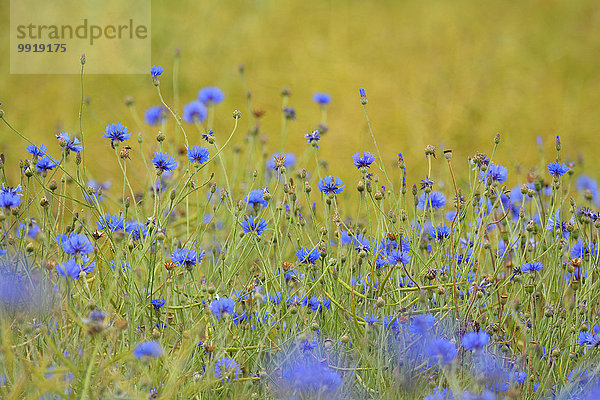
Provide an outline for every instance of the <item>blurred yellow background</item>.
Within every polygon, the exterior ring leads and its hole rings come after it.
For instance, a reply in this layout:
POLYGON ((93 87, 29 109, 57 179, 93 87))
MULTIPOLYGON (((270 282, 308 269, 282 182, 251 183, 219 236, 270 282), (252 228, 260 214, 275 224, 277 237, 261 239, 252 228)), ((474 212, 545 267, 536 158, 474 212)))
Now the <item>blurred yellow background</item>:
MULTIPOLYGON (((536 152, 536 137, 541 135, 550 158, 555 135, 560 133, 566 158, 594 158, 600 124, 600 10, 597 0, 477 1, 458 0, 382 1, 291 0, 283 1, 152 1, 152 62, 166 67, 160 83, 168 103, 173 104, 172 65, 175 49, 180 49, 180 110, 203 86, 219 86, 226 94, 225 102, 217 107, 215 134, 223 138, 232 126, 231 111, 240 109, 247 120, 244 92, 238 74, 238 64, 244 64, 255 107, 266 110, 263 126, 270 139, 269 150, 279 150, 281 88, 288 85, 292 91, 290 102, 299 117, 290 125, 287 150, 300 154, 305 145, 303 135, 319 124, 320 112, 311 95, 318 91, 331 93, 332 102, 328 108, 329 133, 321 140, 320 156, 330 161, 333 173, 348 174, 353 152, 373 149, 359 100, 358 87, 367 89, 369 115, 386 163, 391 165, 402 150, 410 172, 418 165, 417 180, 425 176, 423 149, 426 144, 454 148, 460 171, 467 171, 466 157, 478 151, 490 152, 493 136, 501 131, 503 140, 498 159, 509 167, 537 165, 536 152)), ((45 143, 53 154, 59 154, 55 135, 60 129, 77 134, 80 92, 78 75, 10 75, 8 57, 9 1, 0 4, 2 33, 0 67, 0 101, 9 121, 39 144, 45 143)), ((87 166, 100 180, 119 170, 107 140, 100 136, 108 123, 122 121, 135 133, 139 131, 122 99, 133 95, 138 113, 159 102, 149 75, 86 75, 85 90, 91 101, 85 112, 86 144, 97 161, 87 166)), ((0 148, 11 163, 26 157, 25 143, 1 125, 0 148)), ((144 127, 144 136, 154 137, 157 128, 144 127)), ((237 140, 242 141, 247 126, 243 119, 237 140)))

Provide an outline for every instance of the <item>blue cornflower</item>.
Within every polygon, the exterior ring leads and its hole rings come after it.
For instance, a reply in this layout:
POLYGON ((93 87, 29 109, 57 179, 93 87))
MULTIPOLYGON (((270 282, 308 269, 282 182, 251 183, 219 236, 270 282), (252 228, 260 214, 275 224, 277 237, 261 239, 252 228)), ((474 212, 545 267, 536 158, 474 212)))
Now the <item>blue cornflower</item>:
POLYGON ((340 375, 323 364, 310 358, 306 358, 285 369, 284 368, 279 385, 286 394, 286 396, 295 396, 301 398, 307 398, 320 397, 325 394, 333 395, 337 392, 342 383, 342 379, 340 375))
POLYGON ((202 133, 202 139, 203 139, 208 142, 212 138, 214 138, 214 133, 212 130, 208 129, 207 131, 202 133))
POLYGON ((267 222, 263 220, 257 220, 253 215, 242 221, 241 225, 245 233, 255 232, 259 237, 263 233, 267 226, 267 222))
POLYGON ((521 270, 523 273, 530 272, 542 271, 543 267, 542 263, 538 261, 534 261, 534 262, 527 263, 522 265, 521 270))
POLYGON ((565 173, 569 171, 569 167, 565 164, 561 163, 556 160, 552 162, 547 165, 547 168, 551 175, 556 176, 554 177, 559 177, 565 174, 565 173))
POLYGON ((203 122, 207 117, 207 110, 205 106, 199 101, 196 100, 186 104, 183 109, 183 115, 182 117, 185 122, 191 124, 197 122, 203 122))
POLYGON ((436 209, 442 208, 446 202, 446 197, 442 193, 434 191, 428 194, 423 192, 418 198, 418 203, 417 208, 420 209, 429 208, 430 206, 436 209))
POLYGON ((280 166, 282 166, 286 168, 290 168, 294 164, 296 160, 296 156, 292 153, 274 153, 271 157, 267 162, 266 165, 268 169, 279 170, 280 166))
POLYGON ((265 193, 264 189, 254 189, 256 190, 252 190, 245 199, 245 200, 249 206, 253 207, 256 205, 260 205, 264 208, 268 205, 268 201, 264 199, 264 193, 265 193))
POLYGON ((493 182, 502 183, 507 180, 508 173, 508 169, 502 165, 491 162, 488 167, 486 171, 480 171, 479 176, 480 180, 484 181, 488 178, 492 177, 491 178, 493 182))
POLYGON ((310 133, 303 135, 307 139, 307 143, 312 145, 317 148, 319 148, 318 143, 320 139, 320 132, 319 130, 315 130, 310 133))
POLYGON ((363 317, 364 321, 368 326, 372 326, 378 323, 381 320, 377 317, 378 316, 365 314, 363 317))
POLYGON ((429 395, 425 396, 423 400, 454 400, 454 395, 451 388, 442 388, 438 386, 439 387, 435 387, 433 391, 429 395))
POLYGON ((223 101, 225 97, 225 95, 221 89, 217 87, 205 87, 198 92, 198 100, 205 105, 209 105, 211 104, 215 105, 223 101))
MULTIPOLYGON (((495 400, 497 399, 496 394, 492 391, 488 390, 484 390, 480 395, 474 394, 469 391, 467 391, 463 392, 460 398, 460 400, 495 400)), ((533 389, 534 393, 536 391, 535 387, 535 383, 533 389)))
POLYGON ((296 253, 297 261, 301 264, 313 264, 317 262, 320 257, 320 252, 315 248, 311 249, 305 248, 299 248, 296 253))
POLYGON ((360 87, 362 88, 359 88, 359 93, 361 97, 361 98, 365 98, 366 97, 366 93, 364 88, 360 87))
POLYGON ((68 235, 63 235, 58 238, 60 245, 65 253, 74 256, 79 254, 82 255, 88 254, 93 252, 94 246, 90 240, 83 234, 72 233, 68 235))
POLYGON ((409 327, 410 333, 417 335, 425 336, 433 326, 435 322, 435 317, 429 313, 424 315, 418 315, 413 318, 409 327))
POLYGON ((430 178, 426 178, 420 181, 420 190, 431 189, 432 189, 434 182, 435 181, 428 179, 430 178))
POLYGON ((69 259, 66 263, 57 265, 56 270, 59 275, 66 278, 79 279, 81 275, 81 272, 86 272, 84 273, 89 274, 94 271, 95 265, 95 260, 88 264, 88 258, 85 256, 83 256, 80 264, 75 258, 69 259))
POLYGON ((447 224, 443 224, 436 227, 434 226, 429 227, 429 234, 432 239, 436 239, 440 241, 444 239, 450 235, 450 228, 447 224))
POLYGON ((462 346, 467 350, 480 350, 489 343, 490 336, 486 332, 481 331, 477 332, 470 332, 464 335, 461 341, 462 346))
POLYGON ((591 348, 595 348, 600 347, 600 335, 593 335, 592 333, 588 332, 579 332, 578 337, 578 344, 582 346, 585 346, 591 348))
POLYGON ((118 121, 117 123, 113 123, 108 125, 105 130, 103 136, 111 140, 111 144, 122 142, 129 139, 131 135, 128 130, 128 127, 118 121))
POLYGON ((17 228, 17 235, 20 239, 21 238, 23 234, 27 234, 31 239, 35 239, 37 236, 41 231, 41 229, 33 219, 31 219, 31 223, 26 223, 20 222, 18 227, 17 228))
POLYGON ((177 249, 173 251, 171 257, 171 261, 175 263, 180 266, 183 266, 187 268, 190 268, 196 265, 197 262, 200 262, 205 252, 201 252, 201 256, 195 249, 181 248, 182 249, 177 249))
POLYGON ((149 108, 145 111, 145 122, 150 125, 153 126, 157 125, 166 121, 167 115, 167 109, 161 105, 156 105, 158 106, 153 106, 149 108))
POLYGON ((326 194, 336 194, 334 195, 340 194, 344 190, 346 186, 340 178, 331 176, 325 176, 319 181, 318 186, 321 191, 326 194))
POLYGON ((132 354, 138 359, 154 357, 154 358, 162 356, 164 352, 161 346, 158 342, 154 341, 147 341, 141 343, 137 345, 132 354))
POLYGON ((97 222, 96 222, 98 230, 106 230, 114 232, 124 229, 124 219, 121 215, 110 214, 106 213, 103 217, 98 218, 97 222))
POLYGON ((387 258, 388 262, 393 266, 394 265, 401 264, 406 265, 410 262, 412 258, 408 251, 400 250, 393 250, 395 251, 390 251, 387 258))
POLYGON ((155 65, 157 66, 152 66, 150 71, 152 78, 156 78, 161 75, 164 71, 164 68, 160 65, 155 65))
POLYGON ((318 92, 313 95, 313 100, 317 103, 322 106, 329 104, 331 101, 331 97, 328 93, 324 93, 318 92))
POLYGON ((154 308, 155 310, 159 310, 162 306, 163 307, 166 302, 164 298, 159 298, 155 299, 152 299, 150 303, 154 308))
POLYGON ((235 304, 235 300, 224 297, 219 297, 211 302, 210 307, 209 307, 213 314, 219 319, 225 314, 232 314, 234 310, 235 304))
POLYGON ((22 189, 20 184, 16 188, 6 187, 3 183, 0 192, 0 207, 7 209, 14 208, 18 207, 21 203, 21 199, 22 195, 21 191, 22 189))
POLYGON ((209 158, 210 151, 206 147, 194 146, 190 146, 187 152, 188 159, 190 163, 196 163, 200 165, 205 163, 209 158))
POLYGON ((286 271, 284 276, 286 281, 292 280, 299 281, 302 279, 302 275, 297 269, 293 269, 288 271, 286 271))
POLYGON ((214 372, 216 378, 229 380, 232 379, 237 379, 242 373, 237 362, 229 358, 224 357, 217 360, 215 365, 214 372))
POLYGON ((302 305, 308 307, 314 312, 321 311, 323 308, 324 305, 326 309, 330 309, 330 299, 326 299, 325 302, 322 302, 321 298, 316 296, 313 296, 309 299, 308 297, 304 297, 301 302, 302 305))
POLYGON ((365 235, 361 233, 361 234, 356 235, 352 240, 353 245, 354 243, 355 250, 369 252, 371 249, 371 241, 365 237, 365 235))
POLYGON ((576 180, 575 186, 577 190, 584 194, 589 191, 595 201, 597 202, 600 196, 598 185, 597 181, 593 178, 588 175, 580 175, 576 180))
POLYGON ((36 156, 40 158, 46 155, 47 150, 45 146, 44 145, 40 145, 39 147, 33 144, 27 146, 27 148, 28 152, 34 156, 36 156))
POLYGON ((448 340, 444 339, 437 339, 428 344, 428 351, 429 357, 435 360, 441 364, 447 364, 452 362, 457 353, 456 347, 454 343, 448 340))
POLYGON ((124 229, 127 234, 134 240, 138 240, 145 237, 147 234, 147 229, 146 225, 136 221, 125 221, 124 225, 124 229))
POLYGON ((67 155, 71 151, 72 151, 76 153, 80 153, 83 148, 83 147, 79 139, 74 136, 72 139, 69 134, 66 132, 62 132, 55 136, 58 140, 62 139, 66 142, 65 149, 67 155))
POLYGON ((177 167, 177 161, 173 158, 172 158, 167 154, 163 152, 154 152, 153 156, 151 160, 157 170, 157 173, 161 174, 166 171, 172 171, 177 167))
POLYGON ((296 118, 296 113, 294 108, 289 106, 283 108, 283 113, 285 118, 291 120, 295 120, 296 118))
POLYGON ((57 160, 53 157, 49 155, 48 155, 39 159, 37 165, 36 163, 36 168, 41 172, 47 172, 47 171, 55 169, 58 165, 58 160, 57 160))
POLYGON ((353 164, 359 169, 365 167, 363 168, 368 168, 375 160, 375 155, 367 151, 365 151, 362 158, 360 157, 360 153, 357 153, 353 155, 353 164))

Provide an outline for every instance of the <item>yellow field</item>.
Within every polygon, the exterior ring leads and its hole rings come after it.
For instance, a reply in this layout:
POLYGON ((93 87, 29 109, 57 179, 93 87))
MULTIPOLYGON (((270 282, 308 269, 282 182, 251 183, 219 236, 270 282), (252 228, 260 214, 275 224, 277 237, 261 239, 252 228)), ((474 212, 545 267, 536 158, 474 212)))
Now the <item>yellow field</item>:
MULTIPOLYGON (((279 150, 280 88, 290 86, 293 94, 289 102, 299 114, 289 133, 288 151, 304 147, 302 136, 317 124, 321 114, 310 98, 317 90, 331 93, 333 100, 328 110, 330 132, 321 142, 320 155, 340 168, 349 166, 353 152, 373 149, 359 101, 358 87, 366 87, 371 120, 387 163, 392 163, 401 150, 410 167, 424 162, 423 149, 426 144, 453 147, 461 162, 476 151, 489 151, 494 133, 503 133, 502 161, 509 167, 528 162, 524 157, 535 153, 535 137, 544 136, 546 149, 552 150, 554 134, 560 134, 567 157, 593 159, 600 125, 600 74, 600 9, 596 0, 482 1, 286 1, 153 1, 152 20, 153 63, 165 66, 161 87, 172 104, 172 62, 175 49, 181 49, 181 105, 193 99, 201 86, 219 85, 228 96, 216 114, 216 135, 225 135, 232 123, 231 110, 240 109, 245 116, 238 140, 243 138, 247 120, 245 98, 237 71, 239 62, 244 64, 255 107, 266 110, 264 128, 273 140, 268 147, 279 150)), ((9 75, 8 50, 8 0, 0 4, 3 39, 0 43, 0 101, 8 119, 17 127, 58 155, 58 146, 53 136, 59 129, 77 134, 80 93, 78 76, 43 75, 9 75)), ((117 169, 107 142, 100 134, 109 122, 123 121, 137 134, 138 129, 122 99, 134 95, 139 113, 159 102, 149 76, 99 75, 85 77, 86 94, 90 97, 90 107, 85 110, 86 144, 98 161, 87 166, 100 179, 117 169)), ((25 144, 4 127, 0 127, 0 148, 11 162, 26 157, 25 144)), ((145 137, 154 137, 155 131, 145 126, 145 137)))

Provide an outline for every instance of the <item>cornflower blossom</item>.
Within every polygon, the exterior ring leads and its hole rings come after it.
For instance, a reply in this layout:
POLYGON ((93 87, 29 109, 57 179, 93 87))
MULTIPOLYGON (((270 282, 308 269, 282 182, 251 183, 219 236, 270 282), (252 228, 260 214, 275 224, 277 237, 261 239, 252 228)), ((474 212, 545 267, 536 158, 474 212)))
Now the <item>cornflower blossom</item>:
POLYGON ((215 105, 223 101, 225 97, 225 95, 221 89, 217 87, 206 87, 201 89, 198 93, 198 98, 197 96, 198 101, 206 105, 215 105))
POLYGON ((358 169, 365 168, 369 168, 371 165, 375 160, 375 155, 367 151, 365 151, 362 158, 360 157, 360 153, 357 153, 353 155, 353 163, 357 168, 358 169))
POLYGON ((331 97, 328 93, 324 93, 318 92, 313 95, 313 101, 322 106, 328 105, 331 101, 331 97))
POLYGON ((209 307, 212 312, 217 318, 217 319, 221 319, 225 314, 229 315, 233 314, 234 309, 235 305, 235 300, 224 297, 219 297, 211 302, 210 307, 209 307))
POLYGON ((164 352, 161 346, 158 342, 154 341, 147 341, 145 342, 139 343, 136 347, 133 352, 134 357, 138 359, 152 358, 156 358, 162 356, 164 352))
POLYGON ((2 189, 0 189, 0 207, 7 209, 14 208, 18 207, 21 203, 21 197, 24 195, 21 193, 22 189, 20 184, 15 188, 7 187, 2 183, 2 189))
POLYGON ((268 225, 266 221, 262 220, 255 219, 253 215, 242 221, 241 224, 243 231, 246 233, 255 232, 259 237, 264 231, 268 225))
POLYGON ((319 181, 318 186, 323 193, 328 195, 332 194, 337 195, 341 193, 345 188, 346 186, 340 178, 331 176, 325 176, 319 181))
POLYGON ((194 146, 190 146, 187 152, 188 159, 190 163, 201 165, 207 162, 209 158, 210 151, 206 147, 194 146))

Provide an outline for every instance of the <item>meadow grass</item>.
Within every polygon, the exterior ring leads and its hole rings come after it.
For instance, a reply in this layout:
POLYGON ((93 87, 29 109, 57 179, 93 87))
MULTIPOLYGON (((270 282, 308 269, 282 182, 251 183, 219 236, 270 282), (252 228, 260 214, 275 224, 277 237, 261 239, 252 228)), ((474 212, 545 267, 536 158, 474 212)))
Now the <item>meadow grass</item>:
MULTIPOLYGON (((422 146, 423 169, 416 174, 406 173, 413 159, 379 142, 379 132, 371 126, 369 92, 357 87, 353 112, 363 116, 370 143, 340 164, 328 165, 319 146, 332 140, 327 96, 314 97, 319 114, 300 147, 285 142, 296 117, 288 88, 280 91, 280 113, 264 116, 248 95, 243 110, 225 110, 220 88, 203 88, 195 101, 176 105, 167 100, 181 95, 162 92, 162 82, 172 80, 178 64, 153 69, 146 82, 159 106, 144 115, 129 101, 130 120, 145 132, 137 135, 120 120, 105 121, 104 133, 86 129, 91 113, 85 106, 85 62, 82 58, 78 135, 57 134, 59 153, 47 149, 57 147, 31 136, 10 118, 10 107, 0 112, 2 132, 29 152, 28 159, 2 155, 1 232, 1 398, 275 398, 363 398, 384 399, 409 398, 592 398, 598 391, 597 347, 600 342, 597 306, 600 217, 592 209, 600 200, 596 181, 565 157, 559 136, 549 138, 555 148, 547 155, 540 141, 538 158, 523 160, 529 173, 522 175, 501 165, 513 154, 504 148, 501 134, 490 137, 488 147, 462 160, 450 149, 422 146), (270 152, 263 137, 263 120, 277 119, 280 140, 270 152), (93 182, 92 164, 111 165, 117 171, 93 182), (392 166, 382 160, 395 158, 392 166)), ((240 86, 248 91, 243 68, 239 69, 240 86)))

